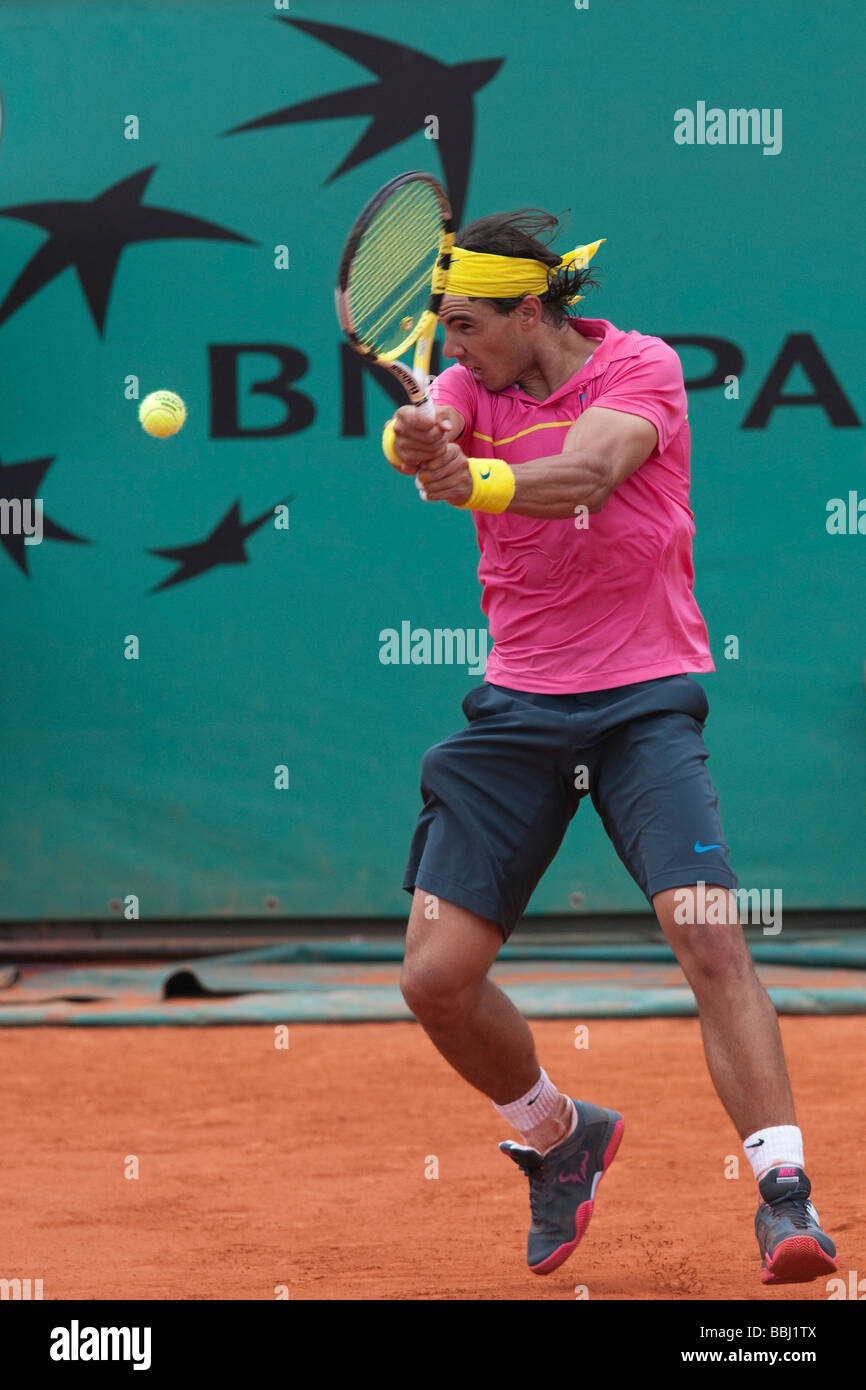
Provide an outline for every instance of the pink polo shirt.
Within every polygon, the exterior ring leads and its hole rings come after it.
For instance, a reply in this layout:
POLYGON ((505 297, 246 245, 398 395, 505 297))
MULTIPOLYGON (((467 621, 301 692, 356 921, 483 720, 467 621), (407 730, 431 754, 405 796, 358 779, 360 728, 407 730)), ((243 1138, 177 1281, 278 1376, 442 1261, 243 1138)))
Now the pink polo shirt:
POLYGON ((682 368, 677 354, 659 338, 619 330, 605 320, 572 320, 573 329, 601 341, 584 367, 543 402, 514 386, 492 394, 458 363, 442 372, 431 389, 435 401, 458 409, 468 425, 460 444, 469 457, 498 457, 517 469, 525 460, 558 455, 571 424, 591 405, 622 411, 651 420, 658 433, 658 446, 643 464, 617 488, 601 512, 585 517, 586 529, 578 528, 572 518, 540 520, 509 513, 473 513, 481 556, 478 573, 483 589, 481 605, 495 643, 487 661, 485 680, 514 689, 540 693, 576 693, 606 689, 663 676, 714 671, 706 627, 693 594, 692 539, 695 527, 689 504, 690 436, 682 368))

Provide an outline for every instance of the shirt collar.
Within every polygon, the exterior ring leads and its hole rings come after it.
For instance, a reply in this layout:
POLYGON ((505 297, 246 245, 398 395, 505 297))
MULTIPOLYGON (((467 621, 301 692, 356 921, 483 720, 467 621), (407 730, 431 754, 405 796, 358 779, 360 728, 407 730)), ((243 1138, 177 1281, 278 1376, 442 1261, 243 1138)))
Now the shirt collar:
POLYGON ((602 374, 612 361, 638 355, 638 346, 630 340, 631 335, 618 329, 608 321, 581 318, 571 320, 571 328, 586 337, 600 340, 589 361, 547 398, 543 401, 539 401, 515 385, 507 389, 506 395, 512 393, 533 401, 538 405, 547 404, 571 393, 577 383, 583 384, 602 374))

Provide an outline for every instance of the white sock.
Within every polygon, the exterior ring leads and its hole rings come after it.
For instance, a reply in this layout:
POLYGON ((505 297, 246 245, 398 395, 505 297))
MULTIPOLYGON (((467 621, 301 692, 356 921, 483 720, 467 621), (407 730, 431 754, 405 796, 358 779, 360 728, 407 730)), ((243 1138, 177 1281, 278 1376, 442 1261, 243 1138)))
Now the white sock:
POLYGON ((497 1110, 509 1124, 523 1134, 539 1125, 553 1114, 561 1100, 561 1094, 550 1080, 545 1071, 541 1068, 539 1078, 525 1095, 515 1101, 502 1105, 491 1102, 497 1110))
POLYGON ((759 1130, 747 1137, 743 1144, 744 1151, 751 1165, 756 1180, 760 1179, 770 1169, 780 1165, 804 1167, 803 1146, 802 1134, 797 1126, 776 1126, 759 1130))

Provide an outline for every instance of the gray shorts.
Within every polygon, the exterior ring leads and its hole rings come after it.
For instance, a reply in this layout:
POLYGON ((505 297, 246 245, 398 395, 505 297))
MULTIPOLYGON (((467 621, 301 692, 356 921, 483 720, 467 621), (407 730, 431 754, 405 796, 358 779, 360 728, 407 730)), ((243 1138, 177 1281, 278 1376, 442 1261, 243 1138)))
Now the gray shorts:
POLYGON ((583 797, 588 793, 618 854, 648 900, 661 890, 703 882, 736 890, 719 815, 717 794, 705 765, 709 754, 701 736, 709 707, 703 687, 688 675, 674 675, 606 690, 572 695, 550 695, 520 692, 485 682, 471 690, 461 703, 468 725, 426 751, 421 770, 422 810, 415 829, 403 886, 410 893, 417 887, 498 923, 507 940, 554 855, 583 797))

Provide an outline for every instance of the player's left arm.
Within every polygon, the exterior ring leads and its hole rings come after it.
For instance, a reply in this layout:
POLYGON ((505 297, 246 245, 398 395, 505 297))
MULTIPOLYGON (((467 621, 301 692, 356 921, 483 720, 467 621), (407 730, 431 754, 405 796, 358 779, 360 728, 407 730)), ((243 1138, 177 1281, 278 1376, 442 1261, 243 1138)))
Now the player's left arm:
POLYGON ((655 454, 664 452, 685 424, 687 402, 681 362, 674 349, 659 339, 647 339, 638 355, 616 362, 606 375, 597 400, 570 427, 558 458, 528 461, 513 470, 516 488, 508 510, 533 518, 552 519, 573 516, 578 506, 585 506, 590 513, 600 512, 617 488, 655 454))
MULTIPOLYGON (((661 340, 650 340, 640 354, 619 362, 607 374, 597 402, 585 410, 566 432, 558 454, 522 462, 511 470, 514 490, 505 510, 531 518, 560 519, 574 516, 579 506, 592 513, 601 511, 617 488, 653 455, 665 451, 686 421, 687 402, 681 363, 675 351, 661 340)), ((450 443, 437 461, 425 486, 429 500, 444 500, 461 507, 473 499, 473 478, 466 459, 455 443, 450 443)))
POLYGON ((615 490, 648 459, 659 443, 656 426, 643 417, 618 410, 592 406, 573 424, 566 435, 561 453, 556 456, 526 461, 515 469, 515 492, 507 511, 532 518, 553 519, 573 516, 577 506, 585 506, 590 514, 600 512, 615 490))
MULTIPOLYGON (((658 430, 648 419, 624 411, 592 406, 570 427, 558 454, 524 462, 514 469, 515 491, 506 511, 531 518, 558 519, 573 516, 579 506, 586 506, 588 513, 599 513, 617 487, 646 461, 658 445, 658 430)), ((473 485, 466 456, 452 443, 425 485, 429 500, 445 500, 459 507, 469 500, 473 485)))

